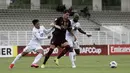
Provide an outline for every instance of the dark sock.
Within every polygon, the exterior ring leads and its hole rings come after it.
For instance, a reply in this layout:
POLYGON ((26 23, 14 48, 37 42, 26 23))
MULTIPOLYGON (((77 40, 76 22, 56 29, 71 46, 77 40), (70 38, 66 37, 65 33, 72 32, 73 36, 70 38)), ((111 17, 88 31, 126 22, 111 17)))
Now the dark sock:
POLYGON ((63 55, 64 57, 64 53, 65 55, 71 48, 68 44, 63 51, 58 55, 57 59, 60 59, 63 55))
POLYGON ((47 64, 46 63, 52 53, 54 49, 52 49, 50 48, 49 52, 46 54, 43 64, 47 64))

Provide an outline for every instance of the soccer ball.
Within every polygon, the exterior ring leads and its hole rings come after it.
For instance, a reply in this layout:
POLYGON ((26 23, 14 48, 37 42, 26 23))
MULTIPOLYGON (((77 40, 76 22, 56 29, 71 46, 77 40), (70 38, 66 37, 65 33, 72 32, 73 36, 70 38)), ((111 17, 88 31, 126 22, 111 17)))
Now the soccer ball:
POLYGON ((117 62, 115 61, 111 61, 109 65, 111 69, 112 68, 117 68, 117 62))

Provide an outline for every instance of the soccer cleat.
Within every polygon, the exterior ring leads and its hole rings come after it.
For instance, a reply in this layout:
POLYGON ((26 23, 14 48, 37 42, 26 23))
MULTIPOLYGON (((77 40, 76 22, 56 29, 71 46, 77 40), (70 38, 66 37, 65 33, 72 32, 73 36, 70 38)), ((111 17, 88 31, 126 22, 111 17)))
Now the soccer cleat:
POLYGON ((76 65, 73 65, 72 68, 76 68, 76 65))
POLYGON ((59 62, 57 58, 55 58, 54 61, 57 66, 59 65, 59 62))
POLYGON ((42 63, 41 68, 45 68, 45 65, 43 64, 42 63))
POLYGON ((37 67, 40 67, 36 64, 32 64, 31 67, 39 68, 37 67))
POLYGON ((12 69, 14 66, 14 64, 10 64, 9 69, 12 69))

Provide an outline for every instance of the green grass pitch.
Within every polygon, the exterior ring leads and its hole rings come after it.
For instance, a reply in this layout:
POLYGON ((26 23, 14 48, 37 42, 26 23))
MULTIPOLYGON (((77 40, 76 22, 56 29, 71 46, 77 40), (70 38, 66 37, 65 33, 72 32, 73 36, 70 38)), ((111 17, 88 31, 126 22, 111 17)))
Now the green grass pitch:
MULTIPOLYGON (((8 69, 9 64, 13 61, 14 58, 0 58, 0 73, 130 73, 130 55, 120 55, 116 56, 77 56, 77 58, 76 62, 77 68, 73 69, 71 68, 71 64, 69 58, 70 57, 63 57, 59 60, 60 64, 59 66, 56 66, 53 61, 54 57, 50 57, 50 58, 47 63, 46 66, 47 67, 43 69, 39 68, 35 69, 37 68, 31 68, 30 65, 32 62, 34 58, 35 57, 24 57, 17 61, 17 63, 16 63, 14 68, 10 70, 11 69, 8 69), (118 67, 114 69, 110 68, 109 66, 109 62, 111 61, 114 60, 118 63, 118 67)), ((43 60, 42 58, 41 61, 40 60, 39 65, 41 65, 43 60)))

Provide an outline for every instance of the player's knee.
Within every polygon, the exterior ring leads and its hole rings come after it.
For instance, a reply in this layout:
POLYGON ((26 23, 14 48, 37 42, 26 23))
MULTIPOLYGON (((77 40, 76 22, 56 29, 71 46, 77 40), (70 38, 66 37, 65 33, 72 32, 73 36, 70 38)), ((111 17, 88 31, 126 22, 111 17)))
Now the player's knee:
POLYGON ((47 52, 46 57, 49 57, 52 53, 54 49, 50 48, 48 54, 47 52))
POLYGON ((54 45, 50 45, 50 46, 51 49, 55 49, 56 46, 54 45))
POLYGON ((44 53, 43 49, 39 49, 38 51, 37 49, 37 52, 43 55, 44 55, 44 53))
POLYGON ((28 52, 22 52, 21 55, 24 56, 28 54, 28 52))
POLYGON ((65 49, 73 52, 73 50, 68 44, 67 46, 66 44, 65 49))
POLYGON ((68 45, 66 45, 65 48, 68 49, 71 47, 68 45))
POLYGON ((71 47, 70 46, 69 52, 73 52, 73 48, 71 47))

